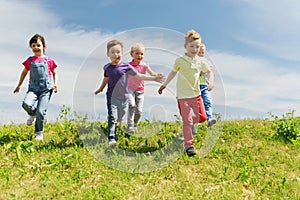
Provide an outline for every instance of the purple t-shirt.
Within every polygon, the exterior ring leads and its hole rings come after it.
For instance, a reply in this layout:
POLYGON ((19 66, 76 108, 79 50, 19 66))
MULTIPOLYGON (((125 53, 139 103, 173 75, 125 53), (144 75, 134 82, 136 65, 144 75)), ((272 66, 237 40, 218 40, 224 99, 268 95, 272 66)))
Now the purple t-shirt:
POLYGON ((136 69, 135 69, 129 64, 124 62, 120 62, 120 63, 116 65, 112 65, 111 63, 106 64, 104 67, 104 76, 109 78, 108 79, 108 86, 106 94, 109 98, 113 97, 119 99, 127 99, 128 97, 128 75, 130 75, 135 76, 137 73, 136 69))

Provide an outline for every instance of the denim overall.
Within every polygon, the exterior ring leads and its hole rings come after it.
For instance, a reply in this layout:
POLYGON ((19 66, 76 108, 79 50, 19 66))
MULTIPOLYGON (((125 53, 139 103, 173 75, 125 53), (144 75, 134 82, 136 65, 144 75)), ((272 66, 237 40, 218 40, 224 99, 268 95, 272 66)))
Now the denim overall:
POLYGON ((48 104, 50 100, 53 90, 53 84, 51 79, 48 74, 48 66, 47 62, 48 58, 46 56, 45 61, 41 62, 32 62, 32 57, 29 57, 30 61, 31 61, 30 66, 30 76, 28 90, 24 99, 22 106, 27 113, 32 116, 36 115, 35 129, 35 133, 43 132, 44 127, 44 123, 48 104))

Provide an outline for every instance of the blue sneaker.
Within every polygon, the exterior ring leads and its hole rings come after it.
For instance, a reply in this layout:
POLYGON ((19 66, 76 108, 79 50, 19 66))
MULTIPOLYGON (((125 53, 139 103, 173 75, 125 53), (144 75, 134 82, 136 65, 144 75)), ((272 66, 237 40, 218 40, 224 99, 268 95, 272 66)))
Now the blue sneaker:
POLYGON ((187 155, 190 157, 196 155, 196 152, 193 146, 189 146, 191 147, 186 148, 186 150, 185 150, 187 155))

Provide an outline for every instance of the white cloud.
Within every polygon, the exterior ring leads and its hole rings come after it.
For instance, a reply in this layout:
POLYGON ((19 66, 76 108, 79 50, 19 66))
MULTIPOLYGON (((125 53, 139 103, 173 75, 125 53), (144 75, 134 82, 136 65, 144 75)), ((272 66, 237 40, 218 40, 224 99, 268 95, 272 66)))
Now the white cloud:
POLYGON ((229 0, 229 2, 235 5, 239 5, 237 13, 242 24, 239 31, 235 37, 239 40, 249 45, 253 46, 281 59, 295 61, 299 62, 300 61, 298 53, 300 49, 300 37, 299 39, 300 31, 300 15, 299 11, 300 7, 300 2, 296 0, 278 1, 280 0, 267 0, 263 1, 255 0, 251 0, 233 1, 229 0))
POLYGON ((216 65, 216 69, 222 77, 224 86, 226 93, 226 106, 244 108, 254 111, 266 113, 270 111, 275 111, 283 114, 291 109, 300 110, 300 94, 296 91, 298 90, 299 74, 292 71, 286 70, 280 66, 274 66, 274 64, 266 60, 248 57, 222 52, 209 51, 209 55, 216 65))

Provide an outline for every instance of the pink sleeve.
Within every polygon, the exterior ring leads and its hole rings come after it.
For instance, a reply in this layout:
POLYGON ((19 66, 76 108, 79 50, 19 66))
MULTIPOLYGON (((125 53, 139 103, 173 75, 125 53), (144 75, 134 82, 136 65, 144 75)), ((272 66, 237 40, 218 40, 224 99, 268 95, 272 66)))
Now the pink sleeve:
POLYGON ((49 57, 48 62, 49 70, 52 72, 56 67, 57 69, 57 65, 53 59, 49 57))
POLYGON ((29 58, 27 59, 22 63, 27 70, 30 71, 30 62, 29 58))

